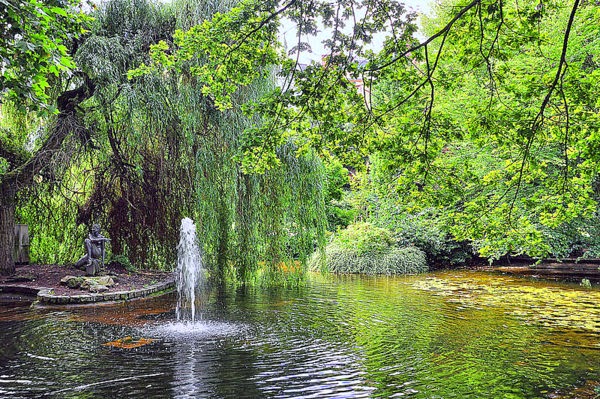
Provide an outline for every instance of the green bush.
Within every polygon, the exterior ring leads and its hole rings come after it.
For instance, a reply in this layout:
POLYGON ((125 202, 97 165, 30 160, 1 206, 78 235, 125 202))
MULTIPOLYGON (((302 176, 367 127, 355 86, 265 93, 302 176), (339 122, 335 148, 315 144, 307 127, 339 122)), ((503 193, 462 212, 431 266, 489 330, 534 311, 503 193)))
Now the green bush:
POLYGON ((443 227, 443 223, 433 210, 426 210, 422 212, 414 214, 407 213, 387 214, 387 217, 381 217, 377 220, 377 224, 384 226, 391 231, 399 246, 414 246, 422 250, 426 255, 428 264, 434 267, 441 267, 445 268, 466 263, 473 257, 474 252, 470 243, 456 241, 452 237, 443 227))
POLYGON ((335 231, 341 228, 346 228, 353 221, 356 216, 357 212, 356 210, 352 208, 351 204, 344 200, 340 201, 335 200, 331 200, 326 206, 327 223, 329 231, 335 231))
POLYGON ((312 256, 309 267, 313 270, 325 270, 336 273, 354 273, 391 275, 404 274, 414 274, 428 271, 425 253, 419 249, 413 246, 398 248, 391 232, 386 229, 376 227, 368 223, 357 223, 337 233, 331 243, 326 246, 325 251, 320 251, 312 256))
POLYGON ((355 251, 359 255, 370 253, 375 253, 388 251, 391 247, 395 246, 396 242, 392 234, 389 230, 375 226, 369 223, 362 222, 350 225, 345 229, 338 231, 334 237, 333 244, 343 249, 347 249, 355 251))
POLYGON ((397 248, 390 248, 386 251, 380 252, 367 252, 360 253, 355 250, 344 248, 334 245, 329 245, 326 249, 324 254, 317 253, 311 260, 311 268, 318 267, 324 263, 320 256, 325 256, 325 264, 328 271, 335 273, 359 273, 372 275, 377 274, 389 275, 412 274, 427 272, 428 268, 425 255, 422 251, 415 247, 397 248))

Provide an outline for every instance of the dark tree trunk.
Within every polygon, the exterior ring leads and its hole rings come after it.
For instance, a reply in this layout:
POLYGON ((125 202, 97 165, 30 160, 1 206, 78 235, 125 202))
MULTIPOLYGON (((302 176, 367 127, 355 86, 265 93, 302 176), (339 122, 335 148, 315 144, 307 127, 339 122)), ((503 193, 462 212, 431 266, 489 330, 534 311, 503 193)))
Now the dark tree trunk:
POLYGON ((16 183, 11 181, 0 182, 0 275, 9 275, 14 274, 15 270, 14 253, 14 243, 15 215, 16 201, 15 203, 16 191, 16 183))

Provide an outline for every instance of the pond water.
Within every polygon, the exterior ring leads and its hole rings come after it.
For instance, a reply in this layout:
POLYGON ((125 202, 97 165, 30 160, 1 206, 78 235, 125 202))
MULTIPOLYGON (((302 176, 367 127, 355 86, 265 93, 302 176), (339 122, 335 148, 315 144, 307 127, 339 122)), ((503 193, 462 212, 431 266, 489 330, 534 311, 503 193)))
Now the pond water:
POLYGON ((573 390, 587 387, 589 398, 594 398, 594 386, 600 379, 600 291, 577 286, 537 282, 471 271, 453 271, 408 277, 311 276, 305 287, 290 289, 238 289, 205 298, 200 321, 192 325, 175 323, 175 295, 116 304, 91 307, 33 308, 16 304, 0 304, 0 398, 379 398, 571 398, 573 390), (105 344, 130 336, 133 344, 142 337, 147 345, 126 349, 105 344))

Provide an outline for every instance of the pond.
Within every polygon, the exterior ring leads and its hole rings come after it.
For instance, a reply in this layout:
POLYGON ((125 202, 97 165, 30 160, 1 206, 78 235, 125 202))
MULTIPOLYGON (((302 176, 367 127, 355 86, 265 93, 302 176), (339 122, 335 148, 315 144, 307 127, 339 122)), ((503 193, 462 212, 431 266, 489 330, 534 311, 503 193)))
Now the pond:
POLYGON ((402 277, 312 276, 304 287, 289 289, 235 289, 205 298, 200 319, 195 325, 175 324, 174 295, 96 307, 31 308, 17 304, 0 304, 0 398, 328 398, 566 398, 579 388, 593 398, 596 383, 600 380, 600 291, 572 285, 538 282, 471 271, 448 271, 419 276, 402 277))

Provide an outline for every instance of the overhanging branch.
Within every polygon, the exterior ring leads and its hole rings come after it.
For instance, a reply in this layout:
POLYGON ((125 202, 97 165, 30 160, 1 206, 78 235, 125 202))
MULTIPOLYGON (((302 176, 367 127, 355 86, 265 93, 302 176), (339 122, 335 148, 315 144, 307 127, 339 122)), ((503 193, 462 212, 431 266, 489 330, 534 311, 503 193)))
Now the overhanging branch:
POLYGON ((411 53, 417 50, 426 46, 430 43, 436 39, 441 36, 445 36, 449 31, 457 20, 458 20, 467 12, 472 8, 479 4, 480 4, 481 0, 473 0, 471 3, 465 6, 455 15, 453 19, 440 30, 425 41, 417 45, 410 48, 396 56, 391 60, 381 65, 376 66, 370 69, 366 70, 366 72, 376 72, 384 69, 390 66, 411 53))
POLYGON ((57 101, 57 105, 59 112, 57 119, 49 135, 38 151, 26 162, 4 175, 4 181, 11 181, 26 184, 38 173, 49 164, 54 153, 60 149, 65 139, 69 134, 82 128, 77 117, 77 106, 84 101, 92 96, 95 87, 92 82, 86 79, 82 85, 74 89, 65 92, 60 95, 57 101))

